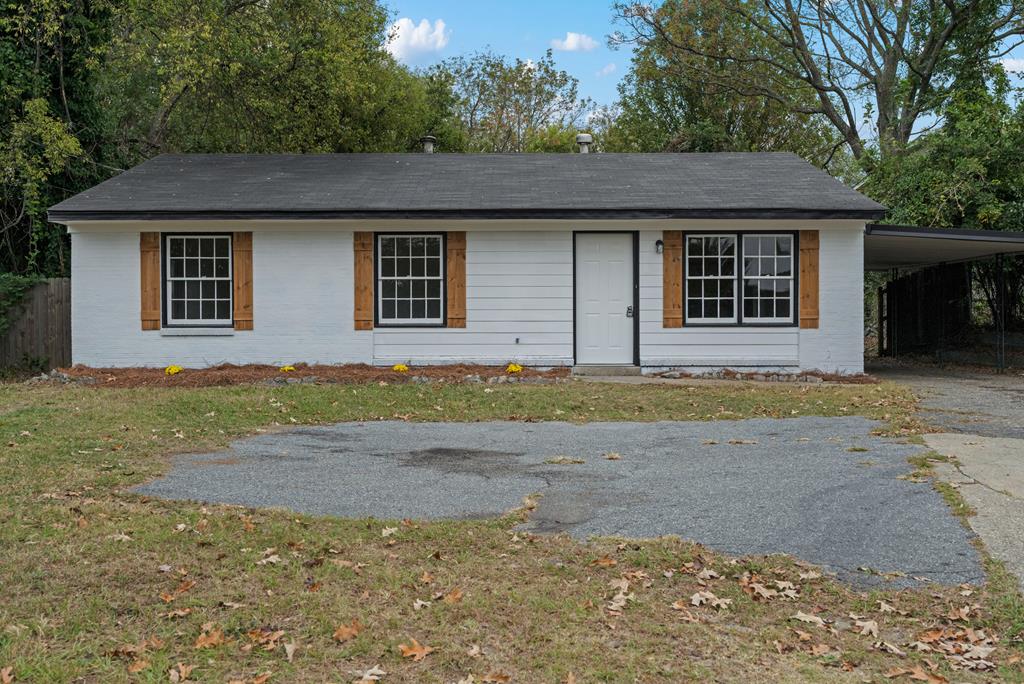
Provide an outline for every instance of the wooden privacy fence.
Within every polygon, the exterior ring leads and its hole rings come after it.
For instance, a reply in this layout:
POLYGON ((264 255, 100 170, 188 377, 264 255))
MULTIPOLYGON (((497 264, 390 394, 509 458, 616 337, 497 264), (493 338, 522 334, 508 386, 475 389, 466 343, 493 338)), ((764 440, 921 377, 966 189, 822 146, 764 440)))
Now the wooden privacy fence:
POLYGON ((0 367, 20 366, 26 363, 43 365, 47 368, 65 367, 71 365, 71 315, 70 278, 50 278, 36 285, 28 292, 20 313, 17 307, 11 314, 14 320, 10 327, 0 335, 0 367))

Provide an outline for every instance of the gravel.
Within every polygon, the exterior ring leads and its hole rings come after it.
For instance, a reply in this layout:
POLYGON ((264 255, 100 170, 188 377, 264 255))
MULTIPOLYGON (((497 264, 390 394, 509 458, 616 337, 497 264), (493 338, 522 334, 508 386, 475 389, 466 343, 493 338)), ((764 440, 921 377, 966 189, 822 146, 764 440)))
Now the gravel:
POLYGON ((922 448, 870 435, 876 424, 860 417, 807 418, 706 422, 612 423, 349 423, 291 430, 236 441, 227 452, 179 457, 169 475, 137 489, 140 493, 166 498, 285 508, 305 513, 357 517, 433 519, 494 517, 519 506, 527 495, 540 494, 539 504, 524 527, 536 532, 566 532, 582 540, 597 534, 639 538, 675 535, 736 555, 786 553, 819 565, 856 585, 869 585, 883 581, 877 573, 905 573, 906 577, 886 580, 900 586, 924 579, 944 583, 982 582, 984 576, 970 536, 929 484, 900 479, 912 470, 905 459, 922 448))

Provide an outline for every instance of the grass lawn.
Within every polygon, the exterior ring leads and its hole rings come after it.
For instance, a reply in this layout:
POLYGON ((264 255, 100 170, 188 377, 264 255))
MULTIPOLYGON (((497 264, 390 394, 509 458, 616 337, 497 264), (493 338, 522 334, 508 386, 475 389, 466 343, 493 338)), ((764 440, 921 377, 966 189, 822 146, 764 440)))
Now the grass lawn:
POLYGON ((525 510, 497 520, 442 522, 327 519, 276 511, 155 501, 124 493, 123 489, 166 472, 172 453, 221 447, 235 437, 281 426, 348 420, 716 420, 758 416, 861 415, 882 420, 886 433, 910 436, 917 430, 911 395, 893 385, 808 386, 713 383, 679 386, 568 383, 552 385, 391 385, 110 389, 0 385, 0 682, 352 682, 552 682, 805 681, 1022 681, 1020 636, 1024 631, 1024 610, 1011 580, 996 567, 986 587, 855 592, 784 556, 732 559, 675 538, 649 541, 603 540, 582 544, 563 537, 534 537, 513 531, 525 510), (964 662, 991 661, 996 669, 981 673, 950 668, 973 645, 964 662))

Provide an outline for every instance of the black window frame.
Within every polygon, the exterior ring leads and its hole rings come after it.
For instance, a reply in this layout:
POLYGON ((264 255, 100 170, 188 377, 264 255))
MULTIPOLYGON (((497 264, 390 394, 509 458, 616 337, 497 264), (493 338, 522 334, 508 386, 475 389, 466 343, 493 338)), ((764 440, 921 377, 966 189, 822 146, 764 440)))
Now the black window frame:
POLYGON ((230 232, 214 232, 196 231, 186 232, 177 231, 173 232, 162 232, 160 239, 161 287, 161 328, 174 329, 234 329, 234 281, 235 277, 234 254, 234 234, 230 232), (214 322, 200 320, 194 323, 185 323, 178 321, 171 322, 170 311, 170 300, 168 290, 169 279, 168 264, 170 257, 169 240, 176 237, 181 238, 221 237, 229 240, 228 256, 230 277, 229 281, 230 291, 229 320, 214 322))
POLYGON ((447 233, 443 231, 384 231, 373 233, 373 294, 374 328, 393 329, 442 329, 447 327, 447 292, 448 284, 447 251, 447 233), (441 269, 440 318, 439 322, 416 322, 404 323, 391 319, 382 320, 380 314, 380 298, 381 276, 379 272, 380 264, 380 237, 435 237, 440 238, 440 251, 441 269))
POLYGON ((682 283, 683 327, 726 328, 744 327, 749 328, 799 328, 799 230, 759 230, 755 231, 703 230, 701 231, 683 231, 682 283), (787 235, 793 238, 791 315, 789 321, 769 321, 745 320, 743 315, 744 299, 744 287, 743 240, 745 236, 767 236, 770 235, 787 235), (723 322, 693 321, 689 318, 687 296, 688 238, 700 236, 736 236, 736 266, 734 276, 734 285, 736 313, 736 320, 723 322))

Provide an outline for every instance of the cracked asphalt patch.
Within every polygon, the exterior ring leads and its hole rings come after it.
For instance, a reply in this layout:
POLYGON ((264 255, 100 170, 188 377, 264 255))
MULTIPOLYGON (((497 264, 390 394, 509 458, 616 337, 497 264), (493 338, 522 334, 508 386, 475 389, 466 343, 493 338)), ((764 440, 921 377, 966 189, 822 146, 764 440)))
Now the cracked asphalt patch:
POLYGON ((540 494, 539 504, 524 527, 537 532, 567 532, 578 538, 609 535, 637 538, 677 535, 735 555, 786 553, 822 566, 846 580, 865 585, 881 580, 856 569, 864 567, 947 583, 982 582, 983 572, 969 535, 929 484, 897 479, 911 470, 905 459, 922 448, 869 435, 878 424, 859 417, 805 418, 706 422, 612 423, 346 423, 266 434, 237 441, 226 452, 178 457, 169 475, 134 490, 152 496, 263 507, 282 507, 305 513, 355 517, 433 519, 494 517, 520 506, 527 495, 540 494), (550 463, 562 457, 584 463, 550 463), (618 461, 604 458, 608 452, 620 453, 618 461))

